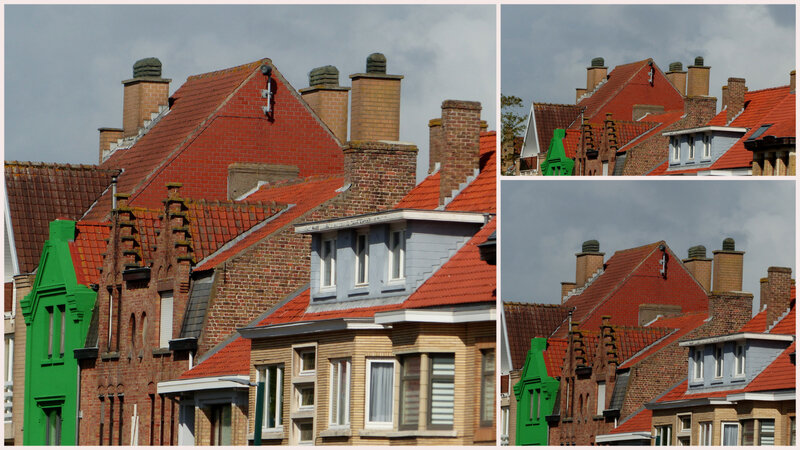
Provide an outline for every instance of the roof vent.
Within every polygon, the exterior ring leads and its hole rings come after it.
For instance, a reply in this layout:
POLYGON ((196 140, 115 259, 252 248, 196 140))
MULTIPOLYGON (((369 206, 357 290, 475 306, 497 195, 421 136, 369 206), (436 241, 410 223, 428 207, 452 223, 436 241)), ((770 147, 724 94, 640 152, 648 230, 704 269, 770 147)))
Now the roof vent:
POLYGON ((313 87, 314 86, 326 85, 331 86, 339 86, 339 70, 334 66, 328 65, 313 69, 309 73, 309 86, 313 87))
POLYGON ((688 255, 689 259, 695 259, 706 258, 706 248, 701 245, 696 245, 688 249, 688 255))
POLYGON ((596 57, 591 60, 591 67, 604 67, 604 58, 600 57, 596 57))
POLYGON ((148 77, 161 77, 162 71, 162 64, 158 58, 152 57, 137 60, 133 66, 133 78, 148 77))
POLYGON ((594 253, 599 252, 600 247, 599 246, 599 242, 596 240, 588 240, 582 243, 582 253, 596 252, 594 253))
POLYGON ((722 245, 722 250, 725 251, 735 251, 735 242, 733 238, 728 237, 723 240, 722 245))
POLYGON ((386 57, 381 53, 372 53, 367 57, 366 70, 367 73, 379 73, 386 74, 386 57))
POLYGON ((701 56, 697 56, 694 61, 694 65, 697 66, 704 66, 704 58, 701 56))
POLYGON ((679 72, 683 71, 683 67, 681 62, 674 62, 669 64, 669 71, 672 72, 679 72))

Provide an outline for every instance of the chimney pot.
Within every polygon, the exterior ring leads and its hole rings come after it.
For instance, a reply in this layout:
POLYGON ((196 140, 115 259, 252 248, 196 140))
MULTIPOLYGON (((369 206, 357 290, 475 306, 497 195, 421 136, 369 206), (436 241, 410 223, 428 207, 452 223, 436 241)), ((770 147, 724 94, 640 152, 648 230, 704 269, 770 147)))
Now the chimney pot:
POLYGON ((325 124, 341 143, 347 140, 348 109, 349 103, 349 87, 339 87, 339 70, 334 66, 328 65, 312 69, 309 73, 309 87, 298 90, 309 106, 316 114, 321 121, 325 124))
POLYGON ((137 60, 133 66, 133 78, 150 77, 161 77, 162 71, 162 63, 158 58, 152 57, 137 60))
POLYGON ((704 58, 701 56, 697 56, 694 61, 694 65, 697 66, 703 66, 704 64, 704 58))
POLYGON ((374 73, 385 74, 387 73, 386 69, 387 61, 386 57, 381 53, 372 53, 367 57, 366 66, 366 73, 374 73))
POLYGON ((697 246, 690 247, 688 250, 688 256, 690 259, 695 258, 706 258, 706 249, 704 246, 700 245, 695 245, 697 246))
POLYGON ((592 252, 599 252, 600 247, 599 246, 599 241, 595 240, 588 240, 582 243, 582 251, 583 253, 592 252))
POLYGON ((318 86, 339 86, 339 71, 335 66, 327 65, 326 66, 318 67, 309 71, 309 86, 313 87, 318 86))
POLYGON ((604 58, 600 57, 596 57, 591 60, 591 66, 594 67, 603 67, 605 66, 604 62, 604 58))
POLYGON ((604 261, 604 253, 599 253, 599 242, 596 240, 588 240, 582 243, 581 252, 576 254, 576 274, 575 283, 578 288, 584 286, 591 276, 603 267, 604 261))
POLYGON ((735 251, 735 242, 733 238, 728 237, 723 240, 722 245, 722 250, 725 251, 735 251))
POLYGON ((669 71, 672 72, 679 72, 683 70, 683 67, 681 62, 673 62, 669 64, 669 71))

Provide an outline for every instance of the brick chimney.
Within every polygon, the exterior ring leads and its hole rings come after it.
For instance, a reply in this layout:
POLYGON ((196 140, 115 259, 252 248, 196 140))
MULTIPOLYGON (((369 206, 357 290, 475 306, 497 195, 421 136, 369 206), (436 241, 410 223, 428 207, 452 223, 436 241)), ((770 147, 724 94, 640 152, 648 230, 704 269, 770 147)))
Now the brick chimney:
POLYGON ((736 332, 750 320, 752 316, 752 305, 753 295, 745 292, 719 292, 715 291, 708 296, 708 313, 712 320, 702 327, 702 331, 698 337, 714 336, 736 332))
POLYGON ((112 143, 116 142, 123 137, 123 129, 117 128, 102 127, 98 129, 99 133, 99 162, 102 163, 105 152, 109 151, 112 143))
POLYGON ((577 104, 580 99, 587 91, 585 88, 576 88, 576 102, 577 104))
POLYGON ((452 100, 445 100, 442 104, 441 133, 440 143, 433 146, 438 154, 438 161, 433 160, 440 163, 440 182, 439 205, 443 205, 445 199, 453 196, 453 191, 458 189, 460 184, 465 182, 479 170, 479 157, 481 122, 480 118, 481 106, 479 102, 452 100))
POLYGON ((702 96, 707 96, 709 93, 709 83, 710 67, 704 65, 704 61, 703 57, 699 56, 695 58, 694 65, 688 66, 687 97, 702 96))
POLYGON ((353 214, 364 213, 391 208, 408 192, 416 185, 416 159, 418 150, 415 145, 396 142, 358 140, 360 141, 349 141, 343 148, 346 183, 352 184, 347 197, 347 206, 353 214))
POLYGON ((727 107, 726 122, 730 123, 733 119, 744 107, 744 98, 747 90, 744 78, 728 78, 727 91, 727 96, 723 90, 723 108, 727 107))
POLYGON ((702 286, 707 292, 711 292, 712 259, 706 257, 706 248, 700 244, 689 248, 688 253, 688 259, 683 260, 684 265, 689 272, 702 286))
POLYGON ((561 301, 562 305, 564 302, 564 298, 567 294, 567 293, 576 288, 576 283, 574 282, 561 282, 561 301))
POLYGON ((790 73, 790 92, 795 94, 796 90, 796 70, 792 70, 790 73))
POLYGON ((379 53, 374 53, 368 56, 366 66, 366 73, 350 74, 352 86, 351 122, 350 141, 363 140, 380 140, 397 141, 399 136, 401 79, 405 78, 401 75, 386 75, 386 59, 384 55, 379 53))
POLYGON ((735 251, 735 241, 730 237, 723 240, 722 249, 713 251, 713 292, 721 292, 742 291, 743 258, 745 251, 735 251))
POLYGON ((312 69, 309 75, 309 87, 300 90, 301 95, 311 108, 328 127, 342 144, 347 140, 347 134, 349 95, 350 88, 339 86, 339 70, 334 66, 329 65, 312 69))
POLYGON ((791 298, 791 288, 794 282, 791 277, 791 269, 784 267, 769 267, 767 279, 762 279, 760 303, 761 308, 767 307, 767 328, 771 325, 787 311, 790 306, 791 298))
POLYGON ((716 114, 716 97, 704 96, 687 97, 684 98, 684 110, 686 117, 683 126, 687 128, 697 127, 707 124, 716 114))
POLYGON ((682 96, 686 96, 687 72, 683 70, 682 62, 674 62, 669 64, 669 70, 666 74, 666 77, 671 84, 675 87, 682 96))
POLYGON ((606 79, 607 75, 607 68, 604 64, 604 59, 601 57, 592 58, 590 67, 587 67, 587 81, 586 92, 592 92, 600 82, 606 79))
POLYGON ((575 254, 576 258, 576 275, 575 282, 577 288, 583 287, 591 276, 600 269, 603 268, 604 258, 604 253, 599 252, 599 243, 596 239, 583 242, 581 252, 575 254))
POLYGON ((123 137, 137 136, 139 128, 144 127, 144 122, 151 119, 151 114, 159 112, 159 107, 168 105, 170 79, 161 78, 162 63, 156 58, 139 59, 133 66, 133 78, 121 82, 124 86, 123 113, 123 137))
POLYGON ((428 173, 433 173, 437 166, 441 161, 441 154, 444 141, 441 118, 437 118, 429 120, 429 169, 428 173))

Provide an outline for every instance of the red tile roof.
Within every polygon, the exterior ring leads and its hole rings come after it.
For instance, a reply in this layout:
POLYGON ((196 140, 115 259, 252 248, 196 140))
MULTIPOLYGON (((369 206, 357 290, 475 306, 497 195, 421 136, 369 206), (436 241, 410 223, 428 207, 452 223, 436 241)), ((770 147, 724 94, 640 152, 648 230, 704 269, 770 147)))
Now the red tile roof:
POLYGON ((535 103, 533 105, 539 148, 542 153, 546 153, 553 135, 554 129, 567 129, 575 123, 580 123, 580 115, 582 107, 578 105, 535 103))
MULTIPOLYGON (((638 305, 646 303, 679 305, 684 312, 706 310, 708 303, 707 295, 703 289, 685 269, 680 263, 680 259, 667 247, 670 256, 666 278, 659 275, 661 253, 657 247, 665 242, 661 241, 655 243, 616 252, 605 264, 604 272, 595 279, 580 293, 569 297, 564 304, 576 308, 572 319, 579 322, 583 328, 593 329, 599 326, 603 315, 610 315, 614 323, 622 325, 636 325, 638 321, 638 305)), ((566 336, 567 328, 563 326, 556 335, 560 337, 566 336)))
MULTIPOLYGON (((100 166, 104 168, 125 168, 119 179, 118 192, 131 193, 130 204, 154 209, 163 197, 164 183, 176 181, 184 183, 183 196, 224 201, 227 197, 228 166, 235 162, 297 165, 301 177, 322 174, 341 175, 344 166, 340 143, 267 58, 244 65, 190 77, 173 95, 169 112, 130 148, 117 150, 100 166), (265 86, 265 80, 258 68, 264 63, 272 65, 273 90, 277 91, 273 121, 265 117, 260 108, 260 92, 265 86)), ((106 194, 87 217, 102 218, 110 212, 110 194, 106 194)))
MULTIPOLYGON (((645 132, 637 138, 635 137, 621 146, 618 152, 627 151, 627 149, 640 144, 655 136, 659 136, 667 128, 683 118, 684 114, 684 110, 673 110, 660 114, 648 115, 641 119, 641 123, 650 124, 646 132, 645 132)), ((665 151, 665 161, 667 156, 665 151)))
POLYGON ((688 381, 684 380, 683 382, 656 401, 658 403, 674 401, 710 398, 720 398, 724 399, 727 395, 735 394, 744 392, 744 389, 733 389, 709 392, 701 392, 687 393, 688 381))
POLYGON ((626 361, 643 349, 645 349, 674 331, 670 328, 654 327, 615 327, 613 331, 617 348, 617 357, 619 361, 626 361))
POLYGON ((480 136, 480 171, 478 176, 444 208, 449 211, 468 211, 490 213, 496 213, 496 132, 482 132, 480 136))
POLYGON ((110 184, 112 176, 119 172, 115 170, 103 170, 96 166, 7 161, 5 167, 6 191, 20 273, 32 273, 38 265, 44 243, 49 238, 49 223, 58 218, 66 218, 77 221, 110 184))
POLYGON ((625 422, 623 422, 616 428, 612 430, 609 434, 616 434, 636 432, 647 432, 651 431, 652 414, 652 410, 644 408, 632 417, 628 418, 625 422))
POLYGON ((649 59, 617 66, 608 74, 608 80, 590 96, 580 101, 577 105, 585 108, 584 117, 588 118, 590 122, 597 123, 605 119, 605 114, 611 112, 616 119, 627 119, 632 117, 632 107, 636 104, 662 105, 667 110, 683 109, 683 100, 680 94, 666 78, 662 72, 654 65, 655 71, 653 85, 648 81, 649 75, 648 63, 652 60, 649 59))
POLYGON ((422 209, 431 210, 436 208, 439 202, 440 188, 440 173, 436 172, 426 178, 419 184, 415 187, 394 206, 398 209, 422 209))
POLYGON ((100 269, 103 263, 103 254, 107 249, 107 244, 106 240, 110 233, 110 225, 106 223, 83 221, 76 222, 76 235, 74 241, 69 243, 69 246, 76 274, 77 282, 84 285, 95 284, 100 284, 100 269))
POLYGON ((745 387, 744 392, 753 392, 768 391, 786 389, 796 389, 796 365, 791 363, 790 354, 796 351, 796 340, 785 350, 768 366, 745 387))
POLYGON ((622 363, 619 368, 621 369, 628 368, 650 357, 665 347, 675 342, 697 328, 704 323, 707 318, 707 313, 703 311, 684 314, 675 317, 661 318, 650 324, 649 327, 653 327, 671 330, 671 334, 667 335, 661 340, 648 345, 648 347, 642 347, 641 353, 634 354, 628 359, 621 359, 622 363))
POLYGON ((563 323, 567 320, 571 308, 559 305, 509 302, 503 302, 506 330, 513 369, 521 369, 524 365, 527 353, 530 348, 531 339, 535 337, 548 337, 563 323))
POLYGON ((794 335, 796 332, 796 312, 795 305, 793 302, 787 315, 779 320, 770 330, 769 328, 769 333, 774 334, 790 334, 794 335))
MULTIPOLYGON (((336 196, 343 183, 343 177, 310 177, 305 179, 286 182, 271 183, 263 186, 256 192, 246 198, 246 202, 254 202, 288 204, 293 205, 278 215, 264 226, 250 233, 232 246, 204 261, 200 261, 194 270, 198 271, 211 269, 237 255, 254 244, 260 242, 268 236, 292 224, 297 218, 336 196)), ((212 254, 208 252, 205 256, 212 254)))
POLYGON ((547 374, 552 377, 560 377, 564 366, 564 358, 565 358, 568 346, 568 341, 564 339, 551 338, 547 340, 547 347, 544 353, 544 357, 547 374))
POLYGON ((202 362, 182 374, 178 379, 191 379, 229 375, 248 375, 250 367, 250 358, 251 340, 240 337, 237 337, 235 340, 225 346, 202 362))
POLYGON ((565 133, 565 138, 561 141, 565 151, 565 156, 568 158, 574 159, 577 153, 577 149, 580 144, 581 134, 580 130, 572 129, 568 129, 565 133))
POLYGON ((767 313, 766 308, 754 316, 738 331, 743 332, 748 332, 761 333, 765 332, 767 326, 766 321, 767 313))

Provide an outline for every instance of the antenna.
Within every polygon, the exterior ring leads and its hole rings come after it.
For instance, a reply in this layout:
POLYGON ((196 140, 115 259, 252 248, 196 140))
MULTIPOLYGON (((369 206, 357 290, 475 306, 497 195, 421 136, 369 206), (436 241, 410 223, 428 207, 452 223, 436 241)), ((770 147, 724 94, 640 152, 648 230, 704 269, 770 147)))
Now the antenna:
POLYGON ((262 64, 260 67, 261 73, 267 77, 266 89, 262 89, 261 94, 262 98, 266 98, 267 102, 266 106, 262 106, 262 110, 266 116, 271 112, 272 95, 271 84, 271 79, 272 67, 267 64, 262 64))

